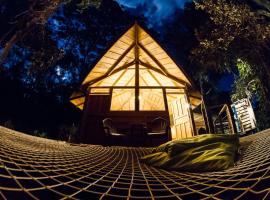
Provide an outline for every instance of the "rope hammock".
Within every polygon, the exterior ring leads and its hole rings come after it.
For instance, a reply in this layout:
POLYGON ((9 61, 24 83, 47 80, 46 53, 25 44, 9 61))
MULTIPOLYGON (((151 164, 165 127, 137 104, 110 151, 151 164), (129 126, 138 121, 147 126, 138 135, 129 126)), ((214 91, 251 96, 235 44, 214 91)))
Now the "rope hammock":
POLYGON ((106 147, 95 145, 76 145, 58 141, 31 136, 15 131, 6 128, 0 127, 0 199, 113 199, 117 198, 132 199, 144 199, 148 198, 157 199, 161 198, 166 199, 270 199, 270 130, 269 130, 245 137, 240 140, 243 147, 243 156, 236 164, 236 166, 227 170, 218 172, 198 173, 193 173, 170 171, 159 169, 145 165, 139 162, 140 157, 149 153, 152 148, 118 147, 106 147))

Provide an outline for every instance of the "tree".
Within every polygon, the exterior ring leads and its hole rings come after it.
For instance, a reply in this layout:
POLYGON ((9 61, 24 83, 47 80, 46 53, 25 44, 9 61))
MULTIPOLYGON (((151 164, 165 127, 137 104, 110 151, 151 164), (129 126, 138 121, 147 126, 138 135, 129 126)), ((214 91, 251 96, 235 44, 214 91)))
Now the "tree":
POLYGON ((270 84, 268 80, 270 79, 270 60, 269 56, 270 52, 269 46, 270 42, 270 25, 268 19, 263 15, 250 7, 247 3, 243 3, 243 1, 221 0, 204 0, 195 2, 196 9, 205 12, 209 17, 204 26, 202 26, 196 30, 196 35, 199 45, 191 51, 191 57, 192 61, 202 66, 207 70, 226 71, 232 71, 237 70, 236 68, 237 60, 240 59, 252 66, 253 73, 256 74, 261 82, 261 87, 265 96, 264 100, 267 108, 270 108, 270 84))
POLYGON ((252 6, 256 7, 256 9, 258 13, 259 14, 269 19, 267 20, 270 20, 270 2, 267 0, 247 0, 248 3, 252 6))
POLYGON ((61 4, 55 13, 49 17, 45 26, 37 26, 27 35, 20 41, 14 45, 3 65, 6 70, 0 76, 0 86, 5 97, 1 99, 1 105, 5 105, 0 108, 0 122, 12 119, 18 130, 25 131, 29 133, 36 129, 48 132, 48 137, 55 137, 56 127, 60 124, 67 124, 78 123, 81 114, 82 113, 69 103, 69 97, 74 90, 93 66, 100 55, 104 54, 106 49, 110 47, 115 40, 134 22, 134 18, 131 17, 121 9, 117 2, 109 0, 103 0, 99 8, 92 7, 84 8, 82 12, 78 12, 78 8, 75 1, 67 4, 61 4), (51 57, 60 53, 60 56, 50 62, 51 57))
POLYGON ((254 108, 255 113, 257 120, 257 126, 259 129, 263 129, 267 127, 270 127, 269 112, 269 108, 267 108, 267 104, 264 103, 267 102, 266 96, 263 91, 261 81, 258 76, 254 71, 252 66, 246 62, 240 59, 238 59, 236 64, 238 69, 239 74, 236 79, 234 85, 234 92, 231 96, 232 101, 236 101, 247 97, 256 104, 254 108))
MULTIPOLYGON (((73 0, 28 0, 28 7, 24 10, 19 13, 15 13, 16 15, 12 18, 13 27, 5 34, 0 38, 0 43, 1 41, 0 47, 2 46, 3 48, 0 55, 0 67, 7 57, 10 51, 14 44, 21 40, 38 26, 46 24, 48 18, 54 13, 61 3, 69 3, 73 0)), ((78 5, 77 3, 78 9, 84 9, 90 6, 94 6, 99 7, 101 0, 81 0, 78 5)), ((1 66, 0 69, 1 72, 1 66)), ((5 0, 8 1, 10 0, 5 0)))

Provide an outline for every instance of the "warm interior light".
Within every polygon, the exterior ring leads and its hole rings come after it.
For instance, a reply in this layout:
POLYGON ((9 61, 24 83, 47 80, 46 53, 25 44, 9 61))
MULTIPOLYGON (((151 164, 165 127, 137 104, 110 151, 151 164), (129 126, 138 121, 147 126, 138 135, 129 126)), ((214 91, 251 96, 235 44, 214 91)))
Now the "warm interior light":
POLYGON ((192 106, 188 103, 184 106, 188 109, 192 108, 190 107, 192 106))

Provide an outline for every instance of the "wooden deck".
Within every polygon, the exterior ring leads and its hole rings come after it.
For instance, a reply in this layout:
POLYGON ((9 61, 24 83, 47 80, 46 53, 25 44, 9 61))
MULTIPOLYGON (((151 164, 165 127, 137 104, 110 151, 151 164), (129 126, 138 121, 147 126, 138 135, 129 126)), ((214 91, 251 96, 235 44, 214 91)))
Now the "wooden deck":
POLYGON ((106 147, 94 145, 73 145, 68 143, 45 139, 27 135, 16 131, 0 127, 0 199, 113 199, 117 198, 128 199, 236 199, 270 199, 270 129, 254 135, 241 138, 241 142, 245 147, 243 156, 236 166, 225 171, 206 173, 193 173, 169 171, 150 167, 139 162, 139 158, 144 155, 150 152, 151 148, 106 147))

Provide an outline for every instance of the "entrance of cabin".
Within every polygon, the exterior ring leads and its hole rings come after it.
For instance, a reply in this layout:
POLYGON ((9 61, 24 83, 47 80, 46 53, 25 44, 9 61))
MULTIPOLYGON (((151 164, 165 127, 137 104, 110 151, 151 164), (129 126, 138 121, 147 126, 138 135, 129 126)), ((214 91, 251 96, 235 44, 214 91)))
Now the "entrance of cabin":
POLYGON ((187 96, 184 94, 178 94, 175 98, 169 102, 170 123, 172 139, 181 139, 191 137, 195 135, 194 130, 194 121, 191 110, 190 109, 190 105, 188 101, 187 96))
POLYGON ((109 119, 112 121, 113 125, 118 131, 117 133, 126 135, 126 139, 124 140, 115 138, 114 142, 120 145, 124 143, 127 145, 133 145, 138 142, 141 145, 158 145, 172 139, 181 139, 191 137, 197 134, 193 113, 192 106, 190 98, 184 89, 176 88, 161 88, 148 86, 147 88, 143 87, 139 89, 137 98, 136 99, 135 88, 94 88, 90 89, 88 98, 85 102, 84 109, 83 123, 81 125, 81 138, 83 138, 83 142, 102 144, 106 144, 108 138, 104 132, 104 128, 103 119, 109 119), (163 131, 167 131, 167 135, 155 134, 158 130, 153 130, 152 123, 157 119, 163 119, 167 122, 168 130, 164 129, 163 131))

